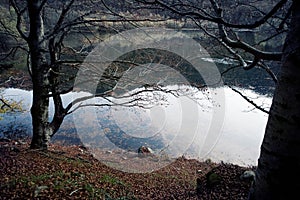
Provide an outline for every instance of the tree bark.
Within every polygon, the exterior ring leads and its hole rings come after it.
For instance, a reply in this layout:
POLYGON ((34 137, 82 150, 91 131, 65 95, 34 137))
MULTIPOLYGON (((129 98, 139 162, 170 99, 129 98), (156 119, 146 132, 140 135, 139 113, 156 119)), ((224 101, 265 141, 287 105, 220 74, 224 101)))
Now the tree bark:
POLYGON ((292 16, 290 29, 285 42, 283 50, 282 65, 281 73, 276 90, 274 95, 269 117, 263 142, 261 148, 261 152, 256 173, 256 179, 252 190, 248 199, 262 200, 271 199, 294 199, 299 196, 300 184, 300 103, 300 16, 300 1, 293 0, 292 9, 292 16))
POLYGON ((49 112, 48 114, 49 106, 49 99, 48 95, 49 91, 49 81, 47 76, 49 69, 46 59, 46 47, 44 39, 44 27, 41 9, 42 0, 27 0, 29 17, 30 19, 30 31, 28 41, 30 52, 31 65, 32 71, 33 93, 33 100, 31 110, 33 131, 33 135, 31 144, 31 148, 47 149, 49 139, 52 132, 48 122, 49 112))

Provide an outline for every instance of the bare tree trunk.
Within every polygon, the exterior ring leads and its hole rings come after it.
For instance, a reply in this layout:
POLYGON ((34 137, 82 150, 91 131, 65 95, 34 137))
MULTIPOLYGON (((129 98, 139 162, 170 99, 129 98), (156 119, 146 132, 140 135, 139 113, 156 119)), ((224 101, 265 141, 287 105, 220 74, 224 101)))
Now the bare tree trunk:
POLYGON ((44 41, 44 27, 41 9, 42 0, 28 0, 28 10, 30 21, 30 32, 28 40, 29 47, 30 51, 31 61, 32 74, 33 90, 33 100, 31 110, 33 130, 33 136, 31 144, 31 148, 39 148, 46 149, 52 131, 49 126, 48 119, 49 99, 48 95, 49 89, 49 81, 47 76, 49 68, 46 59, 46 46, 44 41))
POLYGON ((300 183, 300 124, 300 22, 300 1, 294 0, 292 18, 290 29, 284 46, 283 53, 281 75, 275 92, 265 135, 261 149, 261 153, 258 164, 255 183, 253 189, 250 194, 250 199, 260 200, 271 199, 294 199, 299 197, 300 183))

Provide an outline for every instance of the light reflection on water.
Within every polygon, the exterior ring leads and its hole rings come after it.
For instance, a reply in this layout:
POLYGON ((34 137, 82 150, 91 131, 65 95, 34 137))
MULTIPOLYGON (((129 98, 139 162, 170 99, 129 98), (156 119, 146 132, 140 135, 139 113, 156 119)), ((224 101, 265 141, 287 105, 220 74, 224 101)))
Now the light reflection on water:
MULTIPOLYGON (((218 142, 208 156, 202 159, 209 158, 214 161, 220 161, 233 163, 241 165, 256 165, 263 136, 268 115, 256 109, 244 100, 236 93, 229 88, 224 88, 226 97, 226 112, 222 131, 218 142)), ((0 121, 0 137, 5 133, 10 133, 14 132, 19 133, 25 133, 30 135, 31 129, 31 119, 29 111, 30 109, 32 92, 18 89, 5 89, 2 93, 3 96, 7 98, 22 102, 24 113, 20 113, 4 114, 4 119, 0 121)), ((62 125, 60 130, 52 140, 64 143, 80 143, 79 137, 73 137, 76 133, 72 117, 68 116, 62 125)), ((140 132, 146 135, 140 135, 140 137, 144 137, 148 134, 154 134, 146 131, 142 131, 143 126, 144 128, 149 130, 145 116, 145 111, 134 110, 135 114, 131 113, 131 119, 135 119, 137 113, 143 116, 143 118, 137 116, 141 121, 130 128, 130 127, 128 122, 126 127, 121 124, 124 119, 120 113, 120 111, 115 113, 115 119, 120 118, 117 122, 119 127, 123 127, 128 133, 132 128, 132 133, 136 136, 140 132)), ((258 105, 262 105, 267 108, 271 105, 271 98, 266 96, 259 95, 250 90, 243 90, 243 93, 253 98, 253 101, 257 102, 258 105)), ((198 154, 200 139, 194 138, 194 140, 190 147, 185 154, 186 157, 197 158, 198 154)), ((152 120, 152 124, 160 124, 159 120, 155 121, 155 115, 163 115, 162 110, 154 110, 148 115, 152 120)), ((65 105, 72 100, 74 94, 70 94, 63 95, 63 101, 65 105)), ((174 115, 174 111, 170 110, 165 112, 165 115, 174 115)), ((203 121, 207 120, 204 116, 210 117, 203 112, 202 118, 203 121)), ((168 131, 172 129, 173 125, 169 125, 168 131)), ((51 104, 51 114, 53 111, 53 105, 51 104)), ((158 129, 161 127, 152 127, 158 129)), ((164 136, 169 137, 166 133, 164 136)))

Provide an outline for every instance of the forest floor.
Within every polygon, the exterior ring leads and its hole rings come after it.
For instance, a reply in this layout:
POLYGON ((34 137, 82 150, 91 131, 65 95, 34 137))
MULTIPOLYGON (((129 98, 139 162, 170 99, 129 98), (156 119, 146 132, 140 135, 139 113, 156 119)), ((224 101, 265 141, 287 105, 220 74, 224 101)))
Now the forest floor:
POLYGON ((248 168, 230 164, 206 162, 202 162, 192 159, 188 159, 181 157, 169 165, 151 173, 126 173, 109 167, 94 158, 87 149, 81 146, 62 146, 58 144, 51 144, 48 151, 32 150, 29 149, 29 141, 1 141, 0 146, 0 199, 121 199, 212 199, 246 199, 251 186, 251 180, 241 180, 240 177, 248 168), (213 176, 207 176, 213 174, 213 176))
MULTIPOLYGON (((149 173, 128 173, 116 170, 105 165, 93 157, 91 153, 85 148, 79 145, 62 145, 58 143, 52 143, 47 151, 29 150, 29 140, 12 140, 0 139, 0 199, 117 199, 121 200, 130 199, 212 199, 220 200, 223 199, 246 199, 251 186, 251 180, 241 180, 240 177, 246 170, 254 170, 254 168, 247 168, 231 164, 219 163, 213 163, 209 161, 201 162, 197 160, 180 157, 170 164, 156 171, 149 173)), ((31 83, 30 78, 26 72, 11 69, 0 73, 0 87, 13 87, 25 89, 31 89, 31 83)))

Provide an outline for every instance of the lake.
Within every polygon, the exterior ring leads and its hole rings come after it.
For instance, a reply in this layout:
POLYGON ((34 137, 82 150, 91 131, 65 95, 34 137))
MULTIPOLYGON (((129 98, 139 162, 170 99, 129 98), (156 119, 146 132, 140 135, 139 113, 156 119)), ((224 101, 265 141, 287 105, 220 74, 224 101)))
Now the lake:
MULTIPOLYGON (((195 158, 200 160, 211 159, 212 161, 238 164, 244 166, 250 166, 257 165, 257 161, 268 115, 255 108, 247 102, 238 94, 228 87, 210 89, 210 92, 216 94, 224 92, 225 101, 221 102, 212 101, 208 94, 204 92, 193 92, 193 88, 183 88, 192 91, 190 96, 186 95, 178 98, 178 97, 167 95, 167 103, 150 107, 146 109, 139 107, 128 107, 118 106, 114 107, 80 108, 71 115, 67 117, 58 133, 53 138, 52 142, 59 142, 63 144, 80 144, 81 140, 87 146, 93 145, 97 141, 97 148, 109 149, 114 148, 122 149, 126 151, 135 151, 137 147, 144 144, 149 146, 156 152, 161 152, 163 151, 171 157, 177 157, 183 155, 188 158, 195 158), (215 108, 220 109, 217 112, 215 108)), ((16 113, 2 114, 3 120, 0 121, 1 137, 8 134, 16 134, 31 135, 31 119, 29 111, 32 99, 32 91, 8 88, 2 91, 2 95, 7 98, 22 102, 24 112, 20 113, 16 113)), ((234 88, 240 90, 255 102, 268 110, 272 100, 271 96, 259 94, 250 89, 234 88)), ((87 93, 77 93, 73 92, 63 96, 64 106, 73 99, 79 96, 87 95, 87 93)), ((51 103, 51 113, 53 113, 53 106, 51 103)), ((98 99, 101 103, 106 101, 98 99)))

